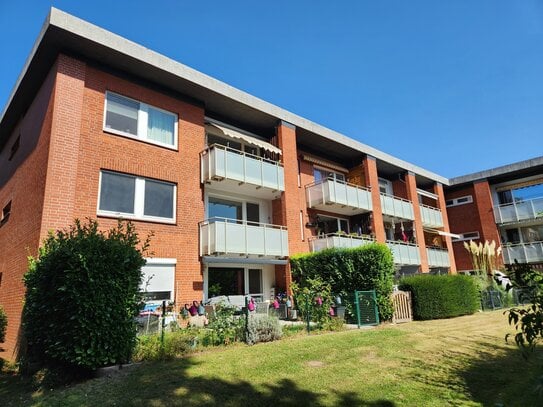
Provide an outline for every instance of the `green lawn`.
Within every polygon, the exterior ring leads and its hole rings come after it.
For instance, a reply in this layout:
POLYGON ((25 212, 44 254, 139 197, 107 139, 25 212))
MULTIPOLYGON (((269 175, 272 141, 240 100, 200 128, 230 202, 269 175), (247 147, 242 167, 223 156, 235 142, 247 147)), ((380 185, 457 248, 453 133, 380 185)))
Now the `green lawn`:
POLYGON ((300 335, 277 342, 252 346, 239 345, 210 351, 175 361, 145 364, 115 379, 97 379, 65 389, 33 393, 26 381, 5 375, 0 378, 0 400, 2 405, 133 406, 242 406, 246 405, 257 406, 401 406, 485 405, 528 406, 543 405, 534 391, 538 379, 543 373, 543 352, 536 352, 528 362, 524 361, 515 347, 504 342, 504 334, 511 331, 501 310, 453 319, 412 323, 395 326, 387 325, 371 330, 359 330, 310 336, 300 335))

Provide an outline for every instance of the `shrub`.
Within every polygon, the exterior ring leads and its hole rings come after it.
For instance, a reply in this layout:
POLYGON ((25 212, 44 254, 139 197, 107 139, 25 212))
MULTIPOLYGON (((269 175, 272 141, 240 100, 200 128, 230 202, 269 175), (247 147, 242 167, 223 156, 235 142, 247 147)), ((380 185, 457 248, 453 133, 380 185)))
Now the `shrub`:
POLYGON ((167 360, 188 354, 195 349, 198 343, 198 335, 192 331, 182 330, 177 330, 173 332, 166 332, 164 335, 164 345, 162 345, 161 339, 161 335, 143 335, 138 337, 138 341, 133 354, 133 360, 137 362, 145 360, 167 360))
POLYGON ((401 290, 411 291, 413 300, 413 313, 415 319, 424 320, 445 318, 463 315, 472 314, 480 309, 480 295, 476 279, 470 276, 458 275, 441 275, 437 276, 429 275, 418 275, 401 279, 399 286, 401 290))
POLYGON ((280 339, 282 335, 282 330, 278 318, 265 315, 256 315, 248 315, 246 336, 245 339, 247 344, 251 345, 260 342, 268 342, 280 339))
POLYGON ((5 341, 5 337, 7 328, 7 316, 2 306, 0 306, 0 343, 2 343, 5 341))
POLYGON ((97 222, 90 220, 85 225, 76 220, 75 225, 66 230, 50 233, 39 250, 38 258, 29 258, 29 269, 24 278, 27 289, 23 314, 23 327, 27 342, 27 356, 30 362, 46 366, 68 366, 83 369, 94 369, 99 367, 128 361, 136 342, 136 328, 134 318, 139 311, 141 299, 139 288, 142 276, 141 267, 145 264, 144 253, 148 249, 149 237, 139 250, 140 241, 132 223, 119 222, 118 226, 106 232, 99 231, 97 222))
POLYGON ((385 244, 374 243, 351 249, 328 249, 320 252, 293 256, 291 259, 292 273, 299 281, 302 286, 305 279, 319 276, 324 282, 329 283, 333 294, 338 295, 343 299, 347 315, 354 319, 354 312, 353 295, 355 290, 370 290, 375 289, 376 293, 380 317, 383 321, 391 319, 393 312, 391 296, 393 286, 394 270, 393 258, 389 248, 385 244))
POLYGON ((330 284, 325 283, 322 279, 318 278, 307 278, 302 280, 300 284, 293 282, 291 286, 300 314, 303 320, 307 320, 307 313, 309 312, 310 319, 318 324, 320 329, 331 317, 329 311, 333 303, 330 284))
POLYGON ((203 339, 206 345, 219 345, 231 343, 241 339, 243 335, 244 323, 243 318, 235 318, 234 316, 236 309, 229 305, 220 303, 215 306, 214 312, 208 326, 211 331, 211 335, 203 339))

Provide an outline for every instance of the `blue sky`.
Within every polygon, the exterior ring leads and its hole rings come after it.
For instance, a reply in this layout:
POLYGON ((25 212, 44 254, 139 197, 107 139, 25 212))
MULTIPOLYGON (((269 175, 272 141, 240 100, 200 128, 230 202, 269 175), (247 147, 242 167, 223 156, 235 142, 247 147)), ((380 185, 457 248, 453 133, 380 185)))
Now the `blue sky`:
POLYGON ((543 155, 543 0, 371 1, 210 1, 38 1, 32 2, 0 0, 0 49, 4 57, 0 69, 0 104, 3 108, 51 5, 105 28, 261 98, 388 153, 448 177, 464 174, 543 155))

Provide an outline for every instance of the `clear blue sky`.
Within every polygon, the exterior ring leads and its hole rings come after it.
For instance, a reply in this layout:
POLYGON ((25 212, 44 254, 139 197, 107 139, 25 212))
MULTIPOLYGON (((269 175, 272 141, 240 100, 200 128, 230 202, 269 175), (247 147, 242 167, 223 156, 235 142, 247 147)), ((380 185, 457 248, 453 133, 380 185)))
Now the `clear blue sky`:
POLYGON ((543 0, 371 1, 287 0, 259 1, 32 1, 0 0, 0 50, 3 57, 0 66, 0 106, 4 106, 51 5, 96 24, 270 102, 403 159, 445 176, 454 176, 543 155, 543 0))

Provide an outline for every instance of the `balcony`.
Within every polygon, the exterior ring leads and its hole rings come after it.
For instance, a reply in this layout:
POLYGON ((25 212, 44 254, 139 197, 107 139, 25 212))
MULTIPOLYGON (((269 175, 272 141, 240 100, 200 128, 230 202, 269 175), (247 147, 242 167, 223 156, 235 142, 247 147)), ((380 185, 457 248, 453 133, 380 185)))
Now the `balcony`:
POLYGON ((306 194, 308 206, 310 208, 318 209, 349 216, 368 212, 372 210, 371 192, 366 188, 336 180, 328 179, 315 183, 306 186, 306 194))
POLYGON ((543 262, 543 242, 533 242, 529 243, 525 243, 509 245, 502 245, 504 262, 506 264, 513 264, 515 259, 516 260, 522 263, 528 263, 543 262))
POLYGON ((311 250, 315 252, 331 248, 353 248, 362 246, 376 241, 374 239, 367 236, 354 236, 334 233, 316 237, 310 241, 311 245, 311 250))
POLYGON ((393 241, 387 241, 386 243, 392 252, 394 260, 394 264, 399 265, 421 265, 419 250, 418 245, 409 243, 393 241))
POLYGON ((265 199, 275 199, 280 191, 284 191, 284 169, 281 163, 269 160, 225 146, 214 144, 201 153, 201 172, 202 182, 211 183, 219 190, 230 191, 234 188, 238 192, 265 199))
POLYGON ((443 221, 441 210, 433 207, 421 204, 420 207, 422 222, 423 226, 434 228, 441 228, 444 226, 443 221))
POLYGON ((450 267, 450 261, 448 251, 447 249, 435 248, 427 248, 427 253, 428 263, 430 267, 443 267, 447 268, 450 267))
POLYGON ((381 194, 381 206, 383 215, 387 215, 396 218, 404 219, 409 220, 414 220, 414 215, 413 206, 411 201, 382 193, 381 194))
POLYGON ((288 256, 288 237, 286 227, 282 226, 237 220, 217 217, 200 222, 200 256, 221 256, 225 257, 236 256, 278 258, 283 258, 288 256))
POLYGON ((508 204, 505 204, 494 207, 495 220, 497 224, 503 224, 521 222, 533 220, 540 218, 543 219, 543 198, 536 198, 529 200, 516 202, 508 204))

